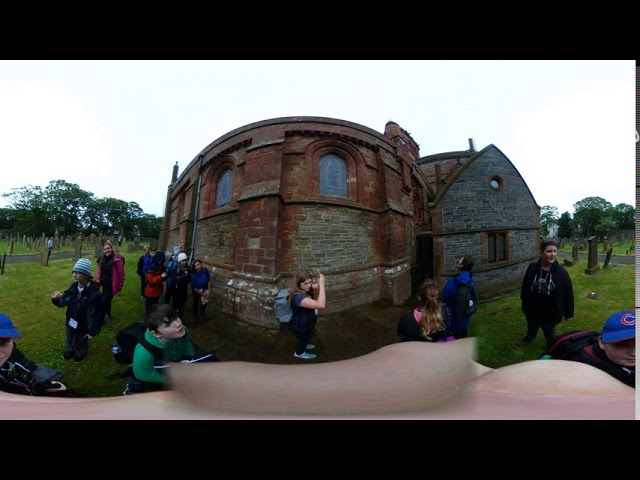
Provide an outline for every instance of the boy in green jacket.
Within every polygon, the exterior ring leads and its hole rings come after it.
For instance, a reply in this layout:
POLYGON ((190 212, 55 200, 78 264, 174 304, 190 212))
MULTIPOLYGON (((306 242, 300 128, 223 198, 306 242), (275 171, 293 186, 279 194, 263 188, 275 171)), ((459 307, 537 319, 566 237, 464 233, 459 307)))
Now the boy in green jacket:
POLYGON ((146 314, 145 321, 147 328, 144 337, 149 346, 140 343, 135 347, 132 366, 134 378, 128 384, 124 394, 165 389, 168 378, 162 373, 166 368, 165 362, 189 361, 195 357, 195 350, 189 329, 185 326, 175 310, 169 304, 154 304, 146 314))

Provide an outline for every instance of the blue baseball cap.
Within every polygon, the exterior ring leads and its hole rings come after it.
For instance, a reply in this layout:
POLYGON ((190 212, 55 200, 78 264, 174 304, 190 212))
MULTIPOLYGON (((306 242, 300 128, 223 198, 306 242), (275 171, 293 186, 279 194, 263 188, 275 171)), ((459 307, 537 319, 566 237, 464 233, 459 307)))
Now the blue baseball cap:
POLYGON ((635 311, 621 311, 610 315, 604 325, 601 334, 603 343, 614 343, 630 339, 635 338, 635 311))
POLYGON ((21 338, 22 336, 17 330, 12 323, 11 319, 4 314, 0 313, 0 338, 21 338))

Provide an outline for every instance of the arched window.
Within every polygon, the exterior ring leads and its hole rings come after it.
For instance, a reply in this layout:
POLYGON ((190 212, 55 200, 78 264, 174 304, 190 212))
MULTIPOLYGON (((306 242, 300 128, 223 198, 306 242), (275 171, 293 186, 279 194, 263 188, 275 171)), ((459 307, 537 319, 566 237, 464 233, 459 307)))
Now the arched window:
POLYGON ((226 169, 220 176, 217 184, 216 195, 216 208, 224 207, 225 206, 230 205, 231 197, 233 175, 231 169, 226 169))
POLYGON ((423 219, 422 218, 422 204, 420 195, 416 193, 413 198, 413 206, 414 222, 417 223, 422 223, 423 219))
POLYGON ((346 162, 341 158, 333 154, 329 154, 321 158, 320 163, 320 193, 323 194, 347 197, 347 171, 346 162))

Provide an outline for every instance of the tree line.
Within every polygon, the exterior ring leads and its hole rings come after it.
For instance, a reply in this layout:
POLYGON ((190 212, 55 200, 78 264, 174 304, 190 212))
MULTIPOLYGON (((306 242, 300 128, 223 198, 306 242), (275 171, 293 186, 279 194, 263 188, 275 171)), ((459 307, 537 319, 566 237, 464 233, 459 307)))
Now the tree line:
POLYGON ((574 204, 574 216, 567 211, 559 215, 555 206, 541 206, 540 220, 541 234, 547 237, 553 224, 558 226, 557 238, 589 237, 595 235, 607 236, 611 231, 620 230, 635 230, 635 209, 632 205, 621 203, 614 206, 603 198, 599 197, 588 197, 574 204))
POLYGON ((61 180, 53 180, 44 188, 31 185, 13 189, 1 195, 9 201, 9 208, 0 208, 0 230, 11 231, 36 237, 42 234, 51 235, 56 232, 69 234, 82 232, 86 237, 91 234, 100 235, 120 235, 130 238, 136 235, 149 238, 159 238, 163 217, 146 214, 136 202, 127 202, 113 198, 96 198, 93 193, 81 189, 78 185, 61 180))
MULTIPOLYGON (((149 238, 159 238, 163 217, 146 214, 136 202, 127 202, 113 198, 96 198, 93 193, 83 190, 76 184, 69 183, 63 180, 53 180, 44 189, 38 186, 27 186, 14 189, 1 195, 9 200, 10 208, 0 208, 0 230, 19 232, 30 236, 49 235, 56 231, 69 234, 81 232, 85 235, 121 235, 127 237, 138 235, 149 238)), ((541 234, 548 237, 552 225, 558 225, 558 238, 570 238, 578 236, 606 235, 615 230, 635 230, 635 208, 631 205, 622 203, 615 206, 601 197, 588 197, 574 204, 574 216, 567 211, 559 215, 556 206, 541 206, 540 220, 541 234)))

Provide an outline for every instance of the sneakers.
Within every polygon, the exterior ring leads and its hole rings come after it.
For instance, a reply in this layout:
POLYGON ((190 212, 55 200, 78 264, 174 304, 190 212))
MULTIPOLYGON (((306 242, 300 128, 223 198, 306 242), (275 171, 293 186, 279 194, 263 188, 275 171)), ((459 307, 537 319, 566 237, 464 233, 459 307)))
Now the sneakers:
POLYGON ((74 360, 75 363, 80 363, 84 361, 86 357, 87 356, 76 356, 76 358, 74 360))
POLYGON ((112 322, 112 318, 111 315, 106 315, 105 319, 105 323, 110 323, 112 322))
POLYGON ((61 357, 65 360, 69 360, 74 357, 75 353, 72 351, 67 351, 69 352, 64 352, 63 357, 61 357))
POLYGON ((316 358, 316 355, 311 353, 303 352, 303 354, 299 355, 295 353, 294 352, 294 357, 297 358, 307 359, 310 360, 316 358))
POLYGON ((313 344, 307 344, 306 349, 309 350, 314 349, 315 347, 315 345, 313 344))
POLYGON ((518 346, 525 346, 529 345, 532 341, 533 339, 530 338, 526 336, 524 337, 515 344, 518 346))

